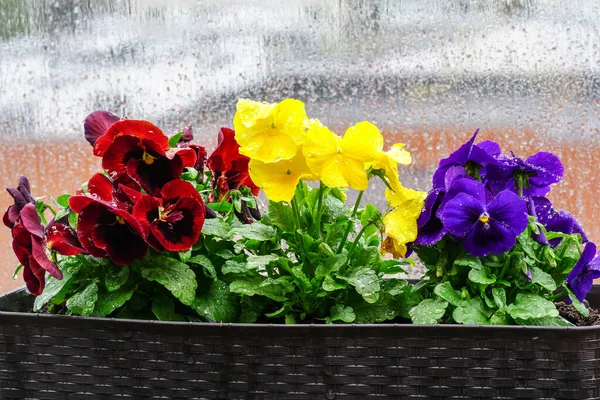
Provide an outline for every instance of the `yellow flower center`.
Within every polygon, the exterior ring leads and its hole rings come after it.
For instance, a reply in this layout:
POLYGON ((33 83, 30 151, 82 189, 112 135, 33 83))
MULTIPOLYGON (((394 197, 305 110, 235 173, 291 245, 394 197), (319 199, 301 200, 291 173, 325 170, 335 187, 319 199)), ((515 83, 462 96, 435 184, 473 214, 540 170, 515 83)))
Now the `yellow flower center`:
POLYGON ((286 172, 287 175, 290 175, 291 174, 291 170, 289 168, 286 172))
POLYGON ((142 160, 148 165, 150 165, 154 163, 155 158, 146 152, 144 152, 142 156, 142 160))
POLYGON ((160 206, 158 208, 159 220, 162 222, 166 222, 166 218, 168 214, 169 213, 165 213, 164 207, 160 206))
POLYGON ((116 220, 118 223, 123 225, 124 223, 125 225, 125 220, 121 217, 120 216, 116 216, 116 220))
POLYGON ((486 213, 483 214, 479 217, 479 221, 483 223, 488 223, 490 218, 489 219, 489 215, 486 213))

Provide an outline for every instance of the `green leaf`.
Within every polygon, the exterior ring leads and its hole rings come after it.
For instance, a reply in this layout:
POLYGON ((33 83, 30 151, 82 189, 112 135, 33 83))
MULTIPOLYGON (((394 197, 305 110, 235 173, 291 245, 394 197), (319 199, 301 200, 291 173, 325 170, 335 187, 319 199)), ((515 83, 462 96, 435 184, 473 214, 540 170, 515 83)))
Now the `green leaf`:
POLYGON ((331 276, 332 275, 327 275, 324 279, 322 285, 322 289, 328 292, 330 292, 341 289, 345 289, 348 285, 346 282, 342 282, 338 281, 331 276))
POLYGON ((195 299, 191 306, 199 315, 211 322, 235 322, 240 313, 240 298, 231 292, 228 284, 218 280, 211 283, 209 290, 195 299))
POLYGON ((579 300, 571 290, 566 284, 563 284, 563 286, 566 290, 574 308, 585 318, 589 317, 590 313, 587 307, 582 303, 579 300))
POLYGON ((270 313, 266 313, 265 316, 268 318, 276 318, 283 317, 289 310, 289 308, 287 304, 284 304, 281 308, 275 311, 270 313))
POLYGON ((223 213, 228 213, 233 211, 233 206, 231 203, 223 201, 224 202, 212 203, 208 203, 208 206, 216 212, 223 213))
POLYGON ((478 283, 484 285, 488 285, 492 284, 496 282, 496 275, 492 274, 490 268, 486 266, 487 267, 483 267, 478 268, 474 268, 469 271, 468 276, 469 280, 474 283, 478 283))
POLYGON ((362 297, 358 297, 351 304, 353 311, 356 317, 353 322, 363 324, 381 322, 392 320, 397 317, 400 313, 401 306, 400 302, 388 293, 383 292, 377 302, 373 303, 366 303, 362 297))
POLYGON ((504 288, 492 288, 492 295, 495 303, 498 308, 502 308, 506 306, 507 304, 506 297, 506 293, 504 288))
POLYGON ((128 266, 119 267, 112 265, 106 269, 105 282, 106 289, 110 292, 116 291, 118 289, 128 281, 130 271, 128 266))
MULTIPOLYGON (((68 208, 69 207, 69 203, 68 201, 71 196, 70 194, 63 194, 59 196, 58 196, 56 200, 56 203, 60 206, 64 208, 68 208)), ((56 218, 57 220, 60 218, 56 218)))
POLYGON ((403 269, 402 266, 407 266, 414 267, 414 260, 410 259, 388 260, 384 260, 379 263, 379 272, 385 274, 389 274, 406 273, 406 270, 403 269))
POLYGON ((532 283, 538 284, 552 293, 555 289, 556 291, 557 286, 555 281, 550 274, 545 272, 539 268, 534 266, 535 267, 530 267, 530 271, 532 276, 532 283))
POLYGON ((483 267, 482 263, 480 259, 475 257, 466 257, 462 258, 459 258, 454 261, 454 265, 459 266, 472 268, 476 269, 480 269, 483 267))
POLYGON ((167 297, 162 296, 153 300, 152 305, 152 311, 158 320, 163 321, 185 321, 185 318, 175 312, 175 305, 172 299, 167 297))
POLYGON ((187 249, 189 250, 177 252, 177 255, 180 261, 184 263, 187 263, 191 257, 192 253, 192 249, 187 249))
POLYGON ((516 321, 519 325, 538 326, 576 326, 567 320, 560 316, 555 317, 546 317, 534 319, 529 319, 525 320, 517 319, 516 321))
POLYGON ((441 320, 445 313, 449 303, 446 301, 438 298, 434 300, 430 298, 422 301, 416 306, 412 308, 409 312, 411 319, 414 324, 436 324, 441 320))
POLYGON ((330 315, 327 319, 327 323, 331 323, 335 321, 342 321, 347 323, 351 323, 355 320, 356 316, 351 306, 345 306, 341 304, 337 304, 331 308, 330 315))
POLYGON ((137 288, 138 285, 127 288, 123 287, 111 293, 103 293, 99 296, 95 306, 94 315, 100 317, 105 317, 109 315, 117 309, 123 306, 130 299, 137 288))
POLYGON ((334 272, 337 272, 347 261, 347 257, 342 254, 335 254, 327 259, 326 264, 319 264, 315 271, 315 275, 324 277, 329 275, 334 272))
POLYGON ((511 319, 507 312, 505 307, 502 307, 495 312, 490 319, 490 324, 495 325, 511 325, 511 319))
POLYGON ((271 254, 267 255, 261 255, 263 256, 252 255, 248 256, 246 263, 248 268, 256 268, 266 266, 272 262, 279 260, 279 256, 271 254))
POLYGON ((452 316, 457 323, 466 324, 489 324, 490 311, 483 303, 482 298, 473 298, 467 301, 463 301, 454 311, 452 316))
POLYGON ((550 301, 538 295, 531 293, 518 293, 514 303, 509 305, 507 309, 510 316, 514 319, 524 320, 558 316, 559 313, 554 304, 550 301))
POLYGON ((242 275, 246 274, 252 270, 252 268, 248 268, 246 263, 233 260, 227 260, 221 268, 221 272, 224 274, 242 274, 242 275))
POLYGON ((184 172, 182 174, 180 179, 192 182, 196 182, 197 178, 198 178, 199 172, 194 168, 190 167, 186 167, 184 172))
POLYGON ((214 218, 210 219, 205 219, 202 229, 202 234, 215 236, 224 239, 230 239, 233 235, 231 231, 232 227, 229 223, 222 219, 218 218, 214 218))
POLYGON ((379 283, 379 279, 375 271, 368 269, 360 269, 346 281, 355 287, 356 292, 362 296, 367 303, 375 303, 379 297, 379 292, 381 288, 379 283))
POLYGON ((72 313, 78 315, 85 316, 89 316, 93 313, 98 296, 98 287, 96 282, 91 282, 84 290, 77 293, 67 300, 66 305, 68 310, 72 313))
POLYGON ((257 295, 267 297, 275 301, 284 302, 286 299, 286 294, 294 290, 293 286, 288 282, 282 279, 262 278, 255 278, 253 279, 238 279, 231 283, 229 288, 231 292, 249 296, 257 295))
POLYGON ((23 267, 23 266, 20 262, 15 269, 13 273, 12 278, 13 280, 17 280, 18 276, 18 274, 23 267))
POLYGON ((311 287, 311 284, 309 280, 305 274, 300 266, 295 266, 291 271, 294 277, 296 278, 295 281, 301 289, 302 291, 306 292, 310 291, 311 287))
POLYGON ((54 218, 56 219, 54 220, 59 220, 66 216, 70 213, 70 209, 68 208, 63 208, 65 209, 60 209, 56 214, 54 218))
POLYGON ((285 232, 295 232, 295 224, 294 219, 293 212, 290 206, 282 202, 277 202, 269 201, 268 216, 270 218, 271 224, 279 228, 285 232))
POLYGON ((194 300, 197 287, 196 275, 187 265, 173 258, 165 256, 153 258, 151 265, 144 265, 141 269, 141 273, 142 277, 150 281, 155 281, 161 284, 166 288, 185 305, 191 305, 194 300))
POLYGON ((217 280, 217 273, 215 268, 211 261, 206 256, 202 255, 197 255, 190 258, 188 261, 189 264, 194 264, 202 266, 205 275, 213 280, 217 280))
POLYGON ((255 223, 239 226, 235 228, 231 231, 233 235, 240 235, 242 238, 247 239, 262 241, 270 241, 276 237, 276 231, 273 227, 257 222, 253 222, 255 223))
POLYGON ((172 148, 176 146, 182 136, 183 136, 184 132, 179 132, 170 137, 168 141, 169 148, 172 148))
POLYGON ((339 199, 328 194, 323 200, 323 221, 331 223, 336 221, 338 217, 344 215, 348 210, 345 203, 339 199))
POLYGON ((68 216, 68 222, 69 224, 72 229, 77 230, 78 214, 74 213, 75 212, 70 212, 68 216))
POLYGON ((366 204, 365 208, 361 211, 360 216, 360 221, 363 226, 373 223, 381 219, 381 214, 375 206, 371 204, 366 204))
POLYGON ((63 271, 63 279, 59 280, 51 276, 48 279, 43 291, 40 295, 35 298, 33 307, 33 311, 37 312, 52 299, 65 287, 69 285, 71 281, 71 274, 67 271, 63 271))
POLYGON ((460 305, 463 301, 458 291, 454 290, 450 282, 446 281, 437 285, 434 289, 434 293, 439 297, 451 304, 451 305, 456 306, 460 305))
POLYGON ((393 296, 397 296, 403 294, 407 291, 413 290, 406 280, 394 278, 390 278, 388 279, 381 279, 381 289, 386 292, 393 296))

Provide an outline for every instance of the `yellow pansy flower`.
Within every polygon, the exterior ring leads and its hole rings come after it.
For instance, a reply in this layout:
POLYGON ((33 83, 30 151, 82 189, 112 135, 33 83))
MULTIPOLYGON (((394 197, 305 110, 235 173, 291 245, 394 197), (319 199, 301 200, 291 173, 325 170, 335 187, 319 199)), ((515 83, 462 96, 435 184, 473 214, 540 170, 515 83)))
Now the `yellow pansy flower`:
POLYGON ((385 233, 393 240, 393 247, 396 252, 406 254, 406 244, 412 242, 416 239, 418 231, 417 220, 424 206, 426 192, 419 191, 405 188, 399 184, 398 190, 394 191, 386 189, 386 197, 391 206, 396 207, 384 217, 383 221, 385 228, 385 233))
POLYGON ((268 163, 284 160, 288 160, 294 157, 297 152, 298 144, 303 140, 306 130, 307 119, 304 103, 294 99, 286 99, 279 103, 268 104, 244 99, 239 99, 237 105, 234 120, 235 137, 240 146, 240 153, 253 159, 268 163))
POLYGON ((394 191, 401 190, 401 184, 399 183, 398 164, 409 165, 412 161, 411 154, 404 149, 404 144, 398 143, 393 145, 389 151, 385 152, 378 152, 376 162, 373 167, 375 169, 380 169, 384 171, 390 185, 394 191))
POLYGON ((314 125, 307 131, 303 149, 308 165, 314 174, 319 176, 322 182, 329 187, 344 187, 349 186, 357 190, 365 190, 368 185, 368 180, 366 169, 375 163, 377 154, 383 149, 383 138, 378 128, 370 122, 365 121, 356 124, 348 129, 342 139, 326 127, 314 125))
POLYGON ((300 148, 296 155, 291 160, 283 160, 273 163, 265 163, 252 158, 249 163, 249 171, 252 181, 263 190, 269 199, 276 202, 283 201, 290 202, 294 196, 296 187, 301 179, 313 180, 318 178, 311 173, 300 148))

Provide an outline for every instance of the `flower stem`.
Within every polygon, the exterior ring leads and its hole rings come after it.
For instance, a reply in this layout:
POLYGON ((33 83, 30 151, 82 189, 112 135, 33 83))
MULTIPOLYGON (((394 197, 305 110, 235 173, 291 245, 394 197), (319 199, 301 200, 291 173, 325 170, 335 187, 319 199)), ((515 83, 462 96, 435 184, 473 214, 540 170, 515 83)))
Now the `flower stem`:
POLYGON ((553 301, 559 298, 567 296, 568 292, 567 294, 564 290, 557 293, 547 298, 547 300, 552 301, 553 301))
POLYGON ((317 231, 318 237, 320 238, 322 237, 321 220, 322 209, 323 201, 324 190, 325 186, 322 182, 320 182, 318 199, 317 206, 316 221, 315 228, 317 231))
POLYGON ((294 197, 291 202, 294 216, 296 228, 296 231, 301 229, 300 216, 298 205, 296 201, 296 197, 294 197))
POLYGON ((351 229, 352 229, 353 223, 352 219, 354 218, 356 214, 364 193, 364 190, 363 190, 359 192, 359 193, 352 212, 349 219, 345 233, 342 238, 342 240, 338 248, 337 253, 340 254, 346 242, 351 229))
POLYGON ((356 246, 356 245, 364 233, 368 226, 372 225, 370 224, 366 224, 368 225, 363 226, 361 230, 359 232, 354 240, 350 249, 348 253, 347 261, 349 264, 352 255, 356 246))

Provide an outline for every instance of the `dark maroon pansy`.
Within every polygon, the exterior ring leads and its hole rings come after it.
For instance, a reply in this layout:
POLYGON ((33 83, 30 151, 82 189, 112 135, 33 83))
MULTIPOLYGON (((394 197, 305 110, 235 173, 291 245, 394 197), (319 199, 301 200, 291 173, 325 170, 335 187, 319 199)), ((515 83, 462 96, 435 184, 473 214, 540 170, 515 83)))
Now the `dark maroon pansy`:
POLYGON ((151 140, 128 135, 123 135, 116 138, 104 154, 102 161, 102 166, 112 176, 118 176, 125 172, 149 194, 158 195, 165 184, 180 177, 185 167, 193 167, 196 162, 196 154, 192 148, 176 148, 165 151, 158 143, 151 140))
POLYGON ((196 189, 188 182, 178 179, 165 184, 161 191, 161 198, 145 195, 136 203, 133 212, 134 217, 139 221, 148 244, 158 251, 184 251, 189 249, 198 241, 205 218, 205 208, 202 198, 196 189))
POLYGON ((127 265, 138 259, 143 258, 147 251, 147 245, 143 238, 142 230, 136 219, 127 211, 118 209, 116 202, 108 201, 89 195, 83 196, 72 196, 69 200, 69 207, 78 214, 78 237, 83 247, 96 257, 108 257, 115 265, 127 265))
POLYGON ((14 203, 10 206, 8 208, 3 217, 3 222, 7 227, 12 229, 18 220, 20 212, 26 204, 35 204, 35 200, 32 196, 30 192, 31 191, 29 181, 25 176, 21 176, 17 188, 7 188, 8 193, 13 197, 14 203))
POLYGON ((118 116, 110 112, 98 110, 90 114, 86 119, 84 123, 84 132, 85 138, 93 147, 100 136, 101 137, 115 122, 121 120, 118 116))
POLYGON ((138 120, 122 120, 114 123, 110 127, 94 144, 94 156, 103 157, 105 153, 117 138, 121 136, 131 136, 155 142, 157 146, 164 151, 168 148, 168 137, 156 126, 148 121, 138 120))
POLYGON ((213 173, 213 189, 217 191, 219 201, 229 190, 236 189, 242 186, 249 187, 254 195, 258 195, 259 189, 251 180, 248 169, 249 158, 239 153, 239 145, 235 139, 235 133, 232 129, 226 128, 221 128, 218 135, 218 144, 207 160, 207 166, 213 173))

